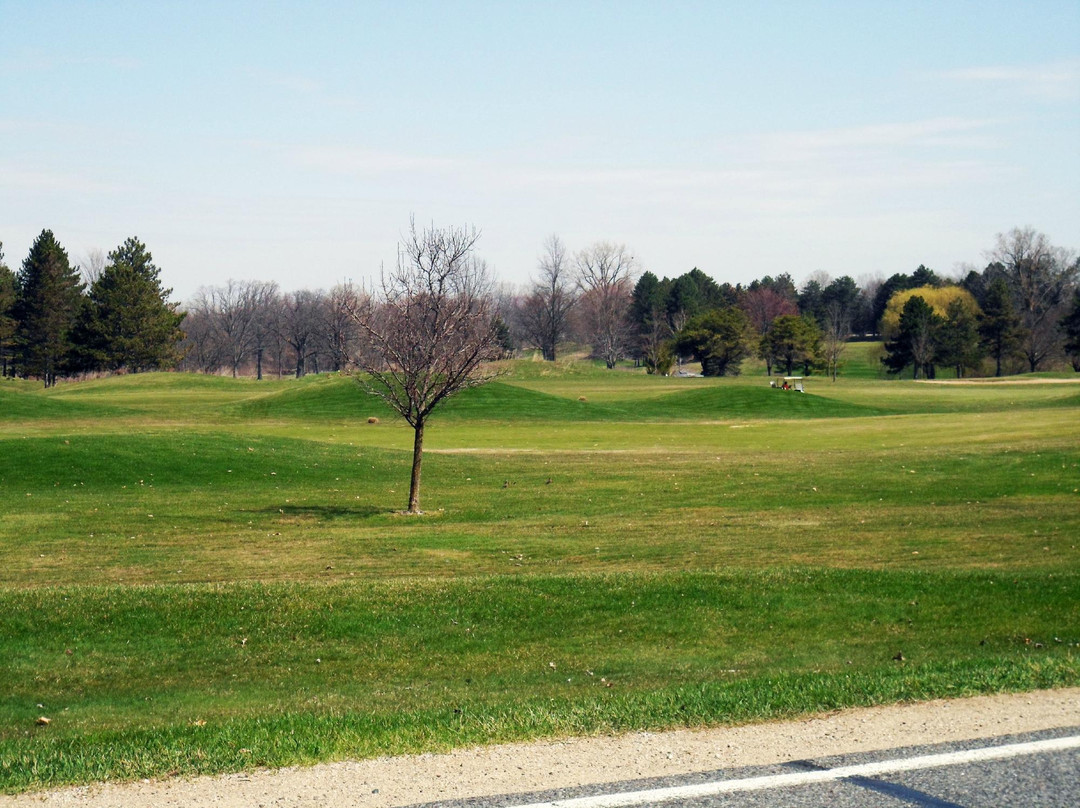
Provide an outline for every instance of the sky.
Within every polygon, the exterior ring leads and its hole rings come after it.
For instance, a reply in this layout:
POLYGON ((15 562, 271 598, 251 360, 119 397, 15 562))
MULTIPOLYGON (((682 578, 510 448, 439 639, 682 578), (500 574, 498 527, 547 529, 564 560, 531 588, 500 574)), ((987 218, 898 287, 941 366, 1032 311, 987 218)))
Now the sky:
POLYGON ((1058 245, 1080 249, 1080 3, 1043 1, 831 2, 517 2, 327 2, 72 2, 0 0, 0 236, 7 264, 17 271, 38 233, 50 228, 76 264, 135 235, 147 245, 174 300, 187 301, 201 288, 233 279, 275 281, 285 290, 328 288, 342 281, 369 283, 395 261, 397 244, 413 219, 421 226, 473 226, 482 233, 477 249, 502 283, 522 288, 535 275, 544 240, 556 233, 572 253, 600 240, 628 246, 641 269, 673 278, 697 266, 720 282, 746 283, 766 275, 884 277, 925 264, 946 276, 984 264, 998 233, 1029 225, 1058 245))

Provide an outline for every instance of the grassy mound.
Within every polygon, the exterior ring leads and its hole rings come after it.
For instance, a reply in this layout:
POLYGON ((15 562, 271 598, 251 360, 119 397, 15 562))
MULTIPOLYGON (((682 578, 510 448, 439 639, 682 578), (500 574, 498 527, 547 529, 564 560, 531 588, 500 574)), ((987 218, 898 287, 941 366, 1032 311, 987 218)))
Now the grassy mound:
POLYGON ((44 392, 38 389, 30 389, 23 385, 12 386, 0 385, 0 421, 45 421, 99 417, 106 417, 119 414, 119 410, 113 407, 75 401, 68 401, 47 396, 44 392))
POLYGON ((389 407, 377 396, 367 393, 353 377, 336 374, 328 374, 277 383, 268 391, 226 407, 224 411, 227 415, 248 419, 348 421, 365 419, 369 417, 392 418, 393 414, 389 407))
POLYGON ((735 418, 746 419, 792 419, 854 417, 888 414, 887 410, 814 395, 774 389, 762 386, 718 386, 674 393, 635 404, 632 413, 645 417, 685 419, 735 418))
POLYGON ((869 703, 1080 683, 1080 388, 1059 383, 939 385, 866 379, 808 380, 808 394, 772 390, 762 375, 731 379, 659 378, 582 364, 509 363, 504 378, 451 399, 432 421, 423 469, 422 516, 405 516, 413 435, 353 378, 335 375, 264 381, 151 373, 42 389, 19 381, 0 384, 0 791, 109 779, 224 771, 546 736, 747 721, 869 703))

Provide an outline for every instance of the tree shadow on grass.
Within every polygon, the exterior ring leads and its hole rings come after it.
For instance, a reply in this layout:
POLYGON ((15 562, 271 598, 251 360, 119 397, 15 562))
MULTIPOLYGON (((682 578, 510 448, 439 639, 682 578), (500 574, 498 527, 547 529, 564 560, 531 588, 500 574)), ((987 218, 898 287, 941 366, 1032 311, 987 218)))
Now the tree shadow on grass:
POLYGON ((298 519, 311 519, 323 522, 364 519, 382 515, 390 515, 394 513, 393 509, 379 508, 369 505, 344 506, 318 505, 295 505, 288 504, 277 507, 264 508, 252 512, 271 515, 276 513, 282 516, 298 519))

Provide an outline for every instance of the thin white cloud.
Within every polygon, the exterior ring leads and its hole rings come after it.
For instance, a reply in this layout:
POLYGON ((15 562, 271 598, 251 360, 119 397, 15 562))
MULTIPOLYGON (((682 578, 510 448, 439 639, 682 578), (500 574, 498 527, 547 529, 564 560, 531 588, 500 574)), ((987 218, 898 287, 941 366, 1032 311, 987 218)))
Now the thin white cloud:
POLYGON ((301 75, 284 75, 251 68, 245 72, 253 80, 274 90, 324 106, 338 108, 353 108, 359 104, 356 98, 331 92, 323 82, 301 75))
POLYGON ((0 60, 0 75, 27 75, 73 68, 90 68, 99 66, 119 70, 133 70, 141 67, 143 62, 134 58, 122 56, 107 56, 101 55, 73 57, 55 57, 40 51, 25 51, 15 56, 11 56, 0 60))
POLYGON ((351 174, 355 175, 428 172, 451 172, 468 168, 468 163, 462 160, 351 147, 311 147, 290 150, 289 159, 293 164, 303 168, 319 170, 337 174, 351 174))
POLYGON ((1080 99, 1080 58, 1039 65, 1023 66, 1010 65, 980 66, 964 68, 932 74, 931 77, 972 84, 993 85, 1013 89, 1025 95, 1051 101, 1072 101, 1080 99))
POLYGON ((18 191, 39 194, 43 192, 54 193, 114 193, 124 189, 115 183, 104 182, 79 174, 27 169, 0 164, 0 189, 4 192, 18 191))
POLYGON ((991 179, 1001 175, 1001 168, 971 157, 971 151, 991 149, 999 145, 990 128, 993 121, 952 118, 881 124, 833 129, 766 133, 732 139, 722 144, 715 154, 701 157, 701 167, 644 169, 535 168, 506 172, 506 177, 520 183, 557 187, 588 186, 619 186, 652 192, 674 190, 728 191, 739 188, 755 195, 793 193, 820 195, 822 190, 925 187, 991 179))
POLYGON ((849 153, 907 148, 956 148, 989 147, 996 144, 986 131, 994 122, 990 120, 945 117, 918 121, 898 122, 818 130, 769 133, 756 138, 754 143, 742 142, 735 145, 743 151, 756 149, 771 159, 778 159, 799 161, 819 158, 824 153, 849 153))

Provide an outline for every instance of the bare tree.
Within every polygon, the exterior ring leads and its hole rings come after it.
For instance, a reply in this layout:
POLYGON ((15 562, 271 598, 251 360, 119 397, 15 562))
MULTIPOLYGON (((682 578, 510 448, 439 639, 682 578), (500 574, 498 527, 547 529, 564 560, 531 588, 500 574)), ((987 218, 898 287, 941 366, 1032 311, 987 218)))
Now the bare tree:
POLYGON ((637 345, 641 355, 641 359, 647 373, 651 375, 667 375, 676 359, 669 343, 673 334, 667 319, 662 312, 657 311, 647 319, 644 325, 639 328, 637 345))
POLYGON ((418 231, 414 221, 401 245, 395 270, 383 274, 376 294, 357 297, 352 314, 370 348, 358 356, 362 384, 372 393, 381 397, 415 429, 408 513, 420 513, 419 499, 424 428, 433 409, 458 391, 488 382, 494 374, 481 372, 481 364, 498 356, 499 348, 494 329, 490 295, 491 283, 486 265, 473 254, 479 234, 471 228, 431 228, 418 231))
POLYGON ((300 378, 307 373, 307 361, 316 350, 316 342, 320 329, 322 302, 320 294, 309 290, 301 290, 286 295, 283 306, 282 333, 287 344, 293 348, 295 359, 295 377, 300 378))
POLYGON ((90 248, 79 264, 79 269, 87 289, 91 288, 104 271, 107 264, 107 259, 106 254, 101 248, 90 248))
POLYGON ((575 265, 581 296, 578 303, 584 332, 591 344, 594 354, 603 360, 609 369, 628 353, 633 334, 633 326, 629 318, 636 262, 624 245, 615 245, 605 242, 598 242, 576 254, 575 265))
POLYGON ((200 290, 200 295, 205 298, 205 306, 212 318, 221 352, 234 377, 238 376, 240 367, 253 349, 260 308, 259 301, 265 297, 268 284, 258 281, 237 281, 230 279, 225 286, 200 290))
POLYGON ((216 316, 210 290, 204 287, 199 289, 195 296, 186 308, 186 316, 181 326, 185 336, 181 347, 185 358, 181 362, 181 368, 195 370, 205 373, 217 373, 225 363, 225 352, 215 322, 216 316))
POLYGON ((837 378, 840 362, 847 345, 847 341, 851 331, 852 315, 849 307, 844 306, 843 301, 836 299, 832 299, 825 304, 825 320, 823 329, 822 354, 827 366, 827 372, 835 383, 837 378))
POLYGON ((253 283, 250 292, 250 304, 254 308, 251 329, 251 345, 256 361, 256 379, 262 381, 265 353, 274 348, 280 329, 280 321, 282 314, 282 299, 277 285, 274 281, 264 283, 253 283))
POLYGON ((359 335, 355 321, 349 313, 355 310, 358 294, 351 282, 345 282, 334 287, 323 300, 323 337, 332 369, 338 372, 348 367, 359 347, 359 335))
POLYGON ((1061 338, 1057 323, 1063 315, 1070 291, 1080 273, 1080 262, 1071 251, 1053 246, 1045 235, 1029 227, 1014 229, 1007 234, 998 234, 996 247, 988 257, 1004 266, 1024 332, 1021 347, 1032 373, 1039 369, 1040 364, 1058 348, 1061 338))
POLYGON ((526 340, 541 351, 544 360, 555 361, 557 346, 565 337, 569 326, 569 315, 577 300, 577 292, 569 278, 569 267, 565 248, 558 236, 553 234, 545 242, 539 265, 539 278, 531 284, 530 290, 518 306, 517 319, 526 340))

